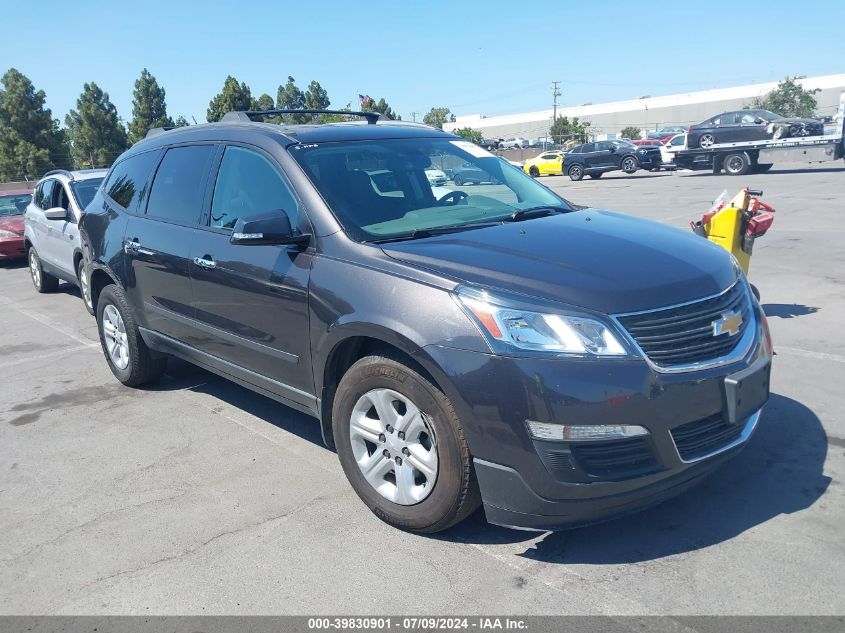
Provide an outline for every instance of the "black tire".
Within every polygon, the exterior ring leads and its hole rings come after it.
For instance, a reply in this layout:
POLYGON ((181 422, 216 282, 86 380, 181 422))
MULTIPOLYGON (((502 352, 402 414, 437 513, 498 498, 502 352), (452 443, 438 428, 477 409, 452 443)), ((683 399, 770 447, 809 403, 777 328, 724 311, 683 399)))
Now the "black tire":
POLYGON ((456 186, 462 186, 464 183, 464 178, 460 174, 456 174, 453 178, 453 181, 456 186))
POLYGON ((699 136, 698 141, 698 146, 701 148, 706 148, 716 144, 716 139, 714 134, 706 133, 699 136))
POLYGON ((568 175, 572 181, 580 181, 584 175, 584 171, 581 165, 576 164, 569 167, 568 171, 568 175))
POLYGON ((531 176, 536 178, 540 176, 539 168, 535 165, 533 165, 529 168, 529 172, 531 176))
POLYGON ((755 167, 754 171, 758 173, 764 173, 769 171, 773 166, 773 164, 762 164, 758 163, 755 167))
POLYGON ((97 323, 101 346, 111 371, 120 382, 129 387, 137 387, 154 381, 160 378, 166 370, 167 357, 154 354, 147 346, 140 334, 133 310, 129 304, 124 291, 113 283, 100 291, 97 307, 97 323), (108 351, 104 329, 104 313, 109 306, 114 306, 124 323, 128 362, 124 369, 116 365, 108 351))
POLYGON ((734 152, 724 157, 723 167, 726 173, 730 175, 737 176, 743 175, 749 172, 751 165, 748 155, 744 152, 734 152))
POLYGON ((31 278, 36 291, 40 293, 49 293, 54 292, 58 289, 59 282, 58 278, 44 271, 41 261, 34 246, 30 246, 27 254, 31 278))
POLYGON ((759 289, 753 284, 749 284, 751 288, 753 294, 757 300, 759 302, 761 298, 760 295, 759 289))
POLYGON ((79 262, 77 264, 77 277, 78 285, 85 309, 87 310, 89 314, 94 315, 95 311, 91 297, 90 288, 85 271, 84 260, 80 258, 79 262))
POLYGON ((591 179, 599 179, 602 177, 603 173, 601 172, 593 174, 591 174, 589 175, 591 179))
POLYGON ((626 156, 621 160, 620 166, 623 172, 627 174, 632 174, 636 172, 640 167, 638 160, 633 156, 626 156))
MULTIPOLYGON (((468 446, 457 415, 450 401, 432 382, 397 356, 386 353, 381 355, 368 356, 354 363, 341 380, 334 398, 332 418, 334 440, 341 465, 354 490, 375 515, 387 523, 403 530, 422 533, 431 533, 441 531, 463 520, 479 507, 481 500, 468 446), (353 450, 349 423, 355 406, 361 397, 375 389, 388 389, 398 393, 412 402, 423 412, 435 438, 438 464, 435 483, 425 498, 411 505, 395 503, 381 494, 367 481, 358 465, 353 450)), ((383 448, 374 444, 373 454, 383 448)))

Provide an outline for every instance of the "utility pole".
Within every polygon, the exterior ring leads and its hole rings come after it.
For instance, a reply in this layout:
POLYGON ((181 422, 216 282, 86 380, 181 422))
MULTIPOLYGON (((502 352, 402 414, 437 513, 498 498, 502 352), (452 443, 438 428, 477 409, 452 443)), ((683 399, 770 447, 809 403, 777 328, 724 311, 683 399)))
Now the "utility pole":
MULTIPOLYGON (((559 88, 560 81, 553 81, 552 84, 553 106, 553 117, 552 126, 553 128, 557 118, 557 100, 560 95, 561 97, 561 92, 559 88)), ((552 138, 552 142, 554 143, 556 139, 552 138)))
POLYGON ((416 122, 416 118, 417 112, 414 111, 412 112, 411 113, 413 121, 414 122, 416 122))

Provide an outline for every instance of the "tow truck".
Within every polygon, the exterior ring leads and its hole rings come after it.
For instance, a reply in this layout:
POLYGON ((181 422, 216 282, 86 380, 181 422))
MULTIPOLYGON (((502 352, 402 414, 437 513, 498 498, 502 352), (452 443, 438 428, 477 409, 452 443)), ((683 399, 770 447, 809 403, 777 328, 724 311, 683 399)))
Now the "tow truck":
POLYGON ((831 135, 813 136, 715 144, 705 148, 687 149, 676 151, 674 155, 675 168, 694 170, 710 169, 716 175, 724 169, 725 173, 738 176, 753 172, 766 172, 777 162, 802 162, 811 163, 831 161, 845 158, 845 92, 840 97, 837 119, 837 132, 831 135))

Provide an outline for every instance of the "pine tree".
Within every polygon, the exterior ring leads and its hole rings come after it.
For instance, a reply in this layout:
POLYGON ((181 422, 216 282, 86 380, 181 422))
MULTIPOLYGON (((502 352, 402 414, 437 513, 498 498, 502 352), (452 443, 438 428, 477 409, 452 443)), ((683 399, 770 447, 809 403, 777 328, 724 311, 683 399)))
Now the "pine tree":
POLYGON ((444 123, 450 121, 455 122, 455 115, 450 113, 450 109, 446 107, 433 107, 429 112, 424 115, 423 122, 428 125, 442 129, 444 123))
POLYGON ((227 76, 222 91, 211 100, 207 112, 207 121, 212 122, 219 121, 227 112, 234 111, 246 111, 250 109, 252 105, 252 100, 250 88, 244 83, 239 83, 233 76, 227 76))
POLYGON ((71 152, 75 165, 80 168, 107 167, 127 148, 127 134, 114 106, 110 101, 108 93, 104 93, 95 82, 84 84, 83 92, 77 101, 77 109, 69 112, 65 119, 71 143, 71 152))
POLYGON ((133 118, 128 127, 128 137, 130 143, 134 143, 144 138, 149 130, 156 127, 174 127, 174 121, 167 115, 164 88, 160 87, 155 77, 144 67, 138 80, 136 80, 133 95, 133 118))
POLYGON ((3 74, 0 92, 0 180, 36 179, 49 169, 70 167, 70 157, 65 135, 59 128, 59 122, 53 119, 51 110, 44 107, 46 97, 43 90, 36 91, 30 80, 14 68, 3 74))
MULTIPOLYGON (((305 94, 295 85, 295 80, 292 76, 288 76, 287 84, 278 86, 276 102, 276 107, 280 109, 292 109, 297 110, 305 108, 305 94)), ((273 120, 280 122, 285 122, 304 123, 310 120, 310 116, 302 115, 284 115, 273 120)))
POLYGON ((316 109, 321 110, 328 109, 330 105, 330 101, 327 94, 318 81, 312 80, 304 95, 305 105, 307 109, 316 109))
POLYGON ((380 98, 377 102, 370 97, 366 97, 361 106, 361 110, 364 111, 379 112, 385 118, 391 120, 401 120, 401 116, 394 112, 384 98, 380 98))

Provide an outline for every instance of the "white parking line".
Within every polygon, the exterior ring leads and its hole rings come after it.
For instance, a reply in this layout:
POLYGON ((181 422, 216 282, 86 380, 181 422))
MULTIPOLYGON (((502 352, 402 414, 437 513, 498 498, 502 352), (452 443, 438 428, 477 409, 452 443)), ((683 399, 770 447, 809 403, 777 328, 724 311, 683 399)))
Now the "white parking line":
POLYGON ((75 331, 48 317, 47 316, 30 309, 19 307, 14 301, 7 301, 3 306, 11 308, 28 317, 87 347, 99 347, 99 342, 94 342, 78 335, 75 331))
POLYGON ((799 348, 786 347, 778 345, 775 345, 775 352, 779 354, 782 353, 789 355, 799 356, 841 363, 845 363, 845 356, 840 355, 801 349, 799 348))
POLYGON ((49 353, 39 353, 36 355, 26 357, 4 362, 0 362, 0 370, 19 365, 63 356, 75 353, 87 351, 93 351, 100 345, 92 344, 75 346, 63 348, 49 353))

